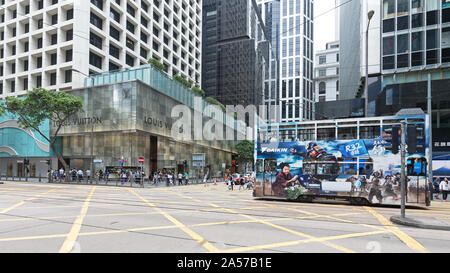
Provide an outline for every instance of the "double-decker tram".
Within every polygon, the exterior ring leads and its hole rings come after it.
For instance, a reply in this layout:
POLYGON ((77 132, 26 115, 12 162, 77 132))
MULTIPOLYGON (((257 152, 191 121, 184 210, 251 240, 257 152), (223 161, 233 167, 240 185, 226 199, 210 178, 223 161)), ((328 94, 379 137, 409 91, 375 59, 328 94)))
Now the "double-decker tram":
POLYGON ((428 146, 429 140, 427 115, 416 115, 414 116, 398 116, 311 121, 295 123, 264 124, 258 126, 258 138, 255 143, 256 155, 256 180, 253 197, 283 199, 295 201, 311 201, 315 199, 344 199, 356 204, 372 204, 401 205, 400 175, 401 171, 400 126, 403 119, 406 123, 406 133, 408 148, 406 155, 406 194, 407 206, 429 206, 429 192, 427 186, 428 146))

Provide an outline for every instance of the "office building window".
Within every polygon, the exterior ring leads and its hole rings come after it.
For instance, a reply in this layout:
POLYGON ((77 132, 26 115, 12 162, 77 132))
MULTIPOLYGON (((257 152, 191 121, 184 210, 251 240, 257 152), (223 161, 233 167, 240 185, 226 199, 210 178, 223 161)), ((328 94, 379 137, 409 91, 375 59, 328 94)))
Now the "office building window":
POLYGON ((41 77, 40 75, 36 77, 36 88, 38 88, 42 86, 42 75, 41 77))
POLYGON ((134 58, 131 56, 127 54, 126 55, 126 64, 132 67, 134 66, 134 58))
POLYGON ((42 38, 38 38, 37 41, 37 48, 39 49, 43 47, 43 39, 42 38))
POLYGON ((66 41, 70 41, 73 40, 73 30, 71 29, 69 30, 67 30, 66 33, 66 41))
POLYGON ((109 71, 119 70, 120 68, 119 66, 115 64, 110 62, 109 65, 109 71))
POLYGON ((51 86, 56 85, 56 73, 51 73, 50 76, 50 84, 51 86))
POLYGON ((51 16, 51 24, 53 25, 57 24, 58 14, 55 14, 51 16))
POLYGON ((56 65, 57 63, 57 55, 58 54, 54 53, 50 55, 51 63, 49 64, 53 65, 56 65))
POLYGON ((90 16, 90 23, 97 27, 97 28, 102 29, 103 22, 102 19, 93 13, 91 11, 90 16))
POLYGON ((91 52, 89 54, 89 63, 94 66, 100 69, 102 69, 102 58, 99 56, 91 52))
POLYGON ((90 35, 90 44, 91 44, 100 49, 102 49, 102 38, 98 36, 91 32, 90 35))
POLYGON ((65 73, 65 83, 73 82, 72 81, 72 70, 66 70, 65 73))
POLYGON ((28 89, 28 79, 26 78, 24 79, 23 80, 23 89, 26 90, 28 89))
POLYGON ((72 49, 68 49, 70 50, 66 50, 65 55, 67 56, 65 56, 66 58, 66 62, 68 62, 72 61, 72 51, 73 53, 72 49))
POLYGON ((118 59, 120 58, 120 52, 119 48, 116 47, 111 44, 109 46, 109 51, 110 55, 118 59))
POLYGON ((135 9, 132 7, 127 3, 127 12, 134 17, 135 15, 135 9))
POLYGON ((393 18, 395 15, 395 0, 383 0, 383 19, 393 18))
POLYGON ((51 45, 53 45, 57 44, 57 34, 52 34, 51 37, 51 45))
POLYGON ((117 40, 118 41, 120 41, 120 32, 116 29, 114 27, 110 26, 110 36, 117 40))
POLYGON ((387 37, 383 38, 383 55, 389 55, 394 54, 395 44, 395 37, 393 36, 389 37, 387 37))
POLYGON ((111 8, 110 11, 110 18, 111 18, 117 22, 120 23, 120 13, 115 10, 111 8))
POLYGON ((70 20, 73 19, 73 9, 69 9, 68 11, 67 9, 66 16, 66 20, 70 20))
POLYGON ((326 55, 323 55, 319 56, 319 64, 325 64, 326 62, 326 55))
POLYGON ((42 68, 42 57, 40 56, 41 57, 37 57, 36 60, 36 67, 38 68, 42 68))
POLYGON ((91 0, 91 3, 95 5, 95 6, 101 10, 103 10, 103 0, 91 0))

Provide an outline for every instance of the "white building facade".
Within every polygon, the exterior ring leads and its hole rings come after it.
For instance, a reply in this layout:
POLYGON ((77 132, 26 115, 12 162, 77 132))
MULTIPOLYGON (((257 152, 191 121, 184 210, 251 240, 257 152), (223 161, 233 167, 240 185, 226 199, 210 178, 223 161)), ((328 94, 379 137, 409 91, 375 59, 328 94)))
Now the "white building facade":
POLYGON ((314 78, 315 90, 315 102, 332 101, 339 100, 339 42, 333 42, 331 43, 327 43, 326 50, 317 51, 315 58, 314 78))
POLYGON ((201 39, 202 12, 200 0, 89 0, 1 0, 0 8, 0 98, 11 96, 21 96, 36 86, 59 91, 82 87, 86 76, 90 74, 127 68, 147 64, 148 59, 155 58, 165 64, 167 74, 172 75, 179 74, 200 86, 201 80, 201 39))
POLYGON ((280 97, 281 118, 282 122, 293 122, 313 119, 313 109, 314 105, 313 90, 313 74, 314 18, 314 0, 280 0, 280 11, 281 24, 280 41, 280 97))

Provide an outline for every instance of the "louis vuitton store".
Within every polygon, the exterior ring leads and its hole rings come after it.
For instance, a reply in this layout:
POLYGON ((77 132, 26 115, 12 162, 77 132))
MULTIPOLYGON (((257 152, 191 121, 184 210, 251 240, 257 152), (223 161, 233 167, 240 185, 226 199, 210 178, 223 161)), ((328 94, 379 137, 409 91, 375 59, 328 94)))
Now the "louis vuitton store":
MULTIPOLYGON (((188 106, 194 116, 193 100, 195 95, 188 89, 159 71, 155 71, 152 67, 148 66, 134 70, 134 74, 123 75, 131 71, 115 72, 123 74, 105 73, 93 76, 85 88, 68 91, 68 93, 82 98, 84 102, 84 109, 75 117, 71 117, 62 128, 59 134, 62 154, 71 168, 87 170, 94 161, 94 170, 110 168, 131 167, 140 167, 139 156, 144 158, 143 168, 146 173, 167 170, 178 172, 188 171, 192 175, 198 175, 199 170, 194 169, 192 162, 192 154, 200 153, 205 154, 205 167, 201 172, 209 171, 212 176, 221 176, 223 172, 231 170, 234 141, 176 140, 172 137, 172 125, 176 120, 171 117, 172 108, 178 105, 188 106)), ((210 117, 203 116, 202 121, 206 122, 210 117)), ((51 132, 56 124, 50 124, 51 132)))

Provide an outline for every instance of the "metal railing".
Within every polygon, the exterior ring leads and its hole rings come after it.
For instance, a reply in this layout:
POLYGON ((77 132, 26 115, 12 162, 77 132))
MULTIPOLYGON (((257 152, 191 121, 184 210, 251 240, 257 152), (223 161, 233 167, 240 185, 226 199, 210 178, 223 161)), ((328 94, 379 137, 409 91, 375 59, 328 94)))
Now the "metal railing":
MULTIPOLYGON (((0 174, 0 181, 27 182, 60 184, 83 185, 97 185, 121 187, 149 188, 166 187, 172 187, 189 185, 204 184, 203 179, 197 178, 189 179, 187 184, 186 179, 182 178, 181 185, 178 179, 174 179, 172 183, 168 182, 166 178, 163 178, 158 181, 151 181, 147 178, 134 178, 134 177, 125 179, 119 178, 108 178, 108 179, 96 177, 91 179, 86 176, 80 177, 71 177, 61 179, 60 177, 50 176, 39 176, 35 177, 21 176, 9 176, 5 174, 0 174)), ((207 183, 210 184, 215 182, 220 183, 224 182, 223 178, 208 179, 207 183)))

